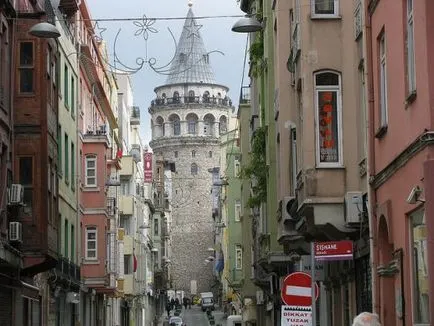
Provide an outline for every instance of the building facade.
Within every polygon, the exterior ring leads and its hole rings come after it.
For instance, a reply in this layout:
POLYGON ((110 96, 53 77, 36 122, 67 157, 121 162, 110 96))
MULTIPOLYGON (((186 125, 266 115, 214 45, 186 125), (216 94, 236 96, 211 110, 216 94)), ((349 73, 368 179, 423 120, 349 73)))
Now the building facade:
POLYGON ((177 48, 166 84, 155 88, 156 98, 151 104, 149 111, 151 115, 152 139, 150 143, 154 153, 176 173, 172 173, 171 186, 172 201, 171 206, 171 257, 164 256, 166 261, 170 262, 171 274, 170 287, 174 290, 181 290, 191 293, 191 284, 197 284, 197 292, 212 291, 213 276, 211 266, 202 264, 207 255, 207 248, 213 246, 213 224, 210 191, 212 183, 212 176, 208 170, 218 166, 216 159, 219 154, 219 136, 222 131, 226 131, 231 107, 231 102, 227 95, 228 88, 215 82, 210 62, 210 56, 206 51, 199 30, 200 26, 195 19, 190 7, 177 48), (194 276, 190 271, 195 271, 194 276))
POLYGON ((433 51, 432 18, 434 14, 434 4, 430 1, 409 1, 390 1, 365 1, 366 37, 366 48, 368 79, 369 147, 369 162, 368 167, 371 190, 370 197, 374 243, 373 285, 374 307, 384 325, 431 325, 434 319, 432 304, 434 297, 433 225, 432 130, 432 86, 433 72, 432 65, 433 51))

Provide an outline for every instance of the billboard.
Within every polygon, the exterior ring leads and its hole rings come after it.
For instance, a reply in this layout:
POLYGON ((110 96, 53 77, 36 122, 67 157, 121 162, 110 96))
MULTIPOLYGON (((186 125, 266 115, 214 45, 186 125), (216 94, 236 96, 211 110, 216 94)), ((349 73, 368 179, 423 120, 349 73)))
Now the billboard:
POLYGON ((144 183, 152 183, 152 153, 148 152, 145 152, 144 155, 144 183))

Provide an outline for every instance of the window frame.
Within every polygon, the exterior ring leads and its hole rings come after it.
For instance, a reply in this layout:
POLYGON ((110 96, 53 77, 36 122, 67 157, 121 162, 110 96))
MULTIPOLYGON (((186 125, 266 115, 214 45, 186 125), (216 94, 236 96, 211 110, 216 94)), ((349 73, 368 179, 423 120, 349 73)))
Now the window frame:
POLYGON ((316 164, 318 168, 332 168, 343 167, 343 139, 342 116, 342 77, 340 72, 332 70, 320 70, 313 74, 314 91, 315 111, 315 133, 316 143, 315 147, 316 155, 316 164), (321 162, 320 151, 320 144, 319 119, 319 98, 318 94, 325 91, 332 92, 336 92, 336 103, 337 125, 337 140, 336 140, 338 148, 337 154, 338 158, 337 162, 321 162), (316 85, 316 77, 325 73, 331 73, 337 75, 338 79, 338 85, 316 85))
POLYGON ((91 261, 97 261, 98 259, 98 230, 97 226, 92 225, 88 225, 85 229, 85 259, 91 261), (95 249, 89 249, 88 245, 90 241, 94 241, 95 243, 95 249), (95 251, 95 257, 90 257, 89 255, 89 251, 95 251), (89 239, 89 234, 91 234, 92 233, 96 234, 95 235, 95 239, 89 239))
POLYGON ((407 89, 408 95, 413 95, 416 91, 416 72, 415 55, 414 32, 414 0, 406 0, 406 39, 407 61, 406 59, 407 67, 407 89))
POLYGON ((328 0, 328 1, 333 2, 333 14, 327 13, 317 13, 315 8, 316 4, 317 1, 325 1, 327 0, 311 0, 311 18, 320 19, 333 19, 340 18, 339 11, 339 0, 328 0))
POLYGON ((69 163, 70 165, 69 158, 70 160, 69 151, 70 150, 69 143, 69 137, 67 133, 65 131, 64 136, 64 147, 65 151, 64 164, 64 173, 65 179, 64 179, 66 184, 69 184, 70 179, 69 172, 69 163))
MULTIPOLYGON (((411 265, 410 269, 411 281, 411 319, 414 325, 422 326, 426 326, 430 325, 429 321, 425 322, 415 319, 416 316, 415 309, 421 306, 419 301, 415 302, 416 298, 416 291, 418 290, 415 285, 420 276, 415 277, 415 269, 419 267, 419 260, 416 261, 414 253, 415 245, 413 219, 416 219, 422 215, 422 219, 425 223, 425 229, 426 227, 426 212, 423 207, 414 211, 408 215, 409 237, 409 249, 411 265)), ((427 244, 427 235, 425 238, 425 243, 420 242, 420 243, 424 249, 423 255, 424 253, 428 259, 427 244)), ((425 270, 422 276, 429 277, 429 270, 428 261, 425 262, 424 270, 425 270)), ((428 320, 429 318, 429 300, 432 299, 428 297, 428 320)), ((418 293, 419 295, 422 293, 418 293)))
POLYGON ((388 102, 387 71, 387 45, 386 36, 384 31, 382 31, 378 39, 378 52, 379 78, 378 82, 379 102, 379 129, 384 129, 388 127, 389 118, 388 115, 388 102))
POLYGON ((243 256, 242 247, 240 244, 236 244, 235 247, 235 270, 242 270, 243 260, 243 256))
POLYGON ((97 155, 95 154, 89 154, 85 156, 85 186, 88 187, 97 187, 97 155), (88 163, 89 161, 93 161, 95 162, 95 166, 91 169, 94 169, 95 171, 95 175, 93 176, 89 176, 88 173, 88 168, 89 170, 88 163), (95 179, 95 183, 94 184, 90 184, 88 181, 89 178, 93 178, 95 179))
POLYGON ((19 51, 18 56, 18 88, 19 94, 26 95, 31 95, 35 94, 35 90, 36 86, 35 79, 36 78, 35 73, 35 43, 32 41, 28 40, 24 40, 19 42, 18 51, 19 51), (21 82, 22 76, 20 72, 28 70, 32 72, 32 90, 30 91, 23 91, 21 86, 21 82), (21 62, 21 58, 22 50, 21 46, 27 43, 32 45, 32 63, 30 64, 22 64, 21 62))
POLYGON ((241 206, 241 201, 240 199, 236 199, 234 203, 234 221, 236 222, 240 222, 241 220, 242 215, 241 206))

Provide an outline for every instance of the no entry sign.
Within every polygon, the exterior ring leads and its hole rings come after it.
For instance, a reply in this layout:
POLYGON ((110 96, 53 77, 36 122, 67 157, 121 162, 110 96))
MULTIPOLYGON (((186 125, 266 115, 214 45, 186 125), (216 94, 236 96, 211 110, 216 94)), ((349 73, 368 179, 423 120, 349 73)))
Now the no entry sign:
POLYGON ((344 240, 340 241, 320 242, 315 242, 314 249, 315 260, 349 260, 353 259, 353 242, 348 240, 344 240))
MULTIPOLYGON (((311 306, 312 302, 311 284, 312 280, 310 275, 306 273, 302 272, 296 272, 290 274, 286 276, 283 282, 281 294, 281 298, 285 305, 292 306, 311 306)), ((315 302, 318 297, 319 293, 319 289, 317 284, 315 284, 315 302)))

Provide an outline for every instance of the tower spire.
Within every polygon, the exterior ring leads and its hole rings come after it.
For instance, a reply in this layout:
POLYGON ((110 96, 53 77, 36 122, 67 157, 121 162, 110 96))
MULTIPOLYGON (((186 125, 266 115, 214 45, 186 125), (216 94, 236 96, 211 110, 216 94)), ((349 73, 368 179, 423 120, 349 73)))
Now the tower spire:
POLYGON ((210 64, 208 53, 205 48, 201 35, 199 31, 202 26, 195 19, 192 9, 192 1, 190 0, 189 3, 189 8, 182 32, 176 49, 175 56, 170 68, 170 73, 167 78, 166 84, 189 83, 215 83, 214 73, 210 64))

